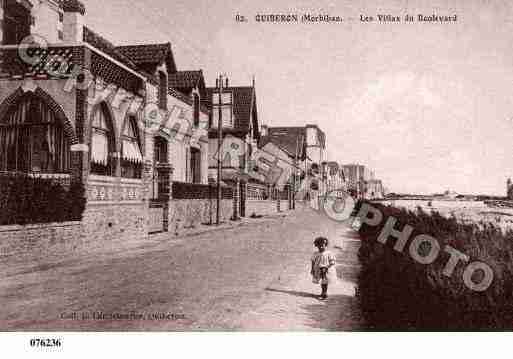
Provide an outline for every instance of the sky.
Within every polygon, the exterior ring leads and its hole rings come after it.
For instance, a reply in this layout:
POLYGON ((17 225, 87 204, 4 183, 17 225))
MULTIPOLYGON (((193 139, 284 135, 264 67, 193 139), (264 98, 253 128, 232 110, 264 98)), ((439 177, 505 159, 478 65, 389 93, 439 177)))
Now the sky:
POLYGON ((360 163, 371 167, 390 191, 404 193, 438 193, 449 189, 461 193, 505 194, 507 177, 513 176, 512 146, 513 131, 513 2, 488 0, 442 1, 342 1, 310 0, 256 1, 246 0, 208 1, 204 0, 180 1, 83 0, 87 10, 86 21, 89 26, 116 44, 130 44, 171 42, 178 70, 203 70, 208 86, 213 86, 220 72, 228 77, 231 85, 249 86, 255 77, 260 124, 272 126, 298 126, 316 123, 327 135, 328 159, 342 163, 360 163), (343 23, 288 24, 257 23, 254 15, 275 13, 324 14, 343 17, 343 23), (457 22, 449 24, 360 22, 360 15, 375 16, 385 14, 401 16, 434 13, 441 15, 457 15, 457 22), (249 22, 241 23, 234 20, 237 13, 246 16, 249 22))

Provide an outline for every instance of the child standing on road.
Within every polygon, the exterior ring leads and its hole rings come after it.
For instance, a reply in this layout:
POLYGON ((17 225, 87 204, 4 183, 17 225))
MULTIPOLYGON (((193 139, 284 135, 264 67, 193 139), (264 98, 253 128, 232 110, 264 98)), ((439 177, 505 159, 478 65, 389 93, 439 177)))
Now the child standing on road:
POLYGON ((327 299, 328 284, 333 282, 336 277, 335 268, 331 268, 335 266, 335 257, 331 252, 327 250, 328 244, 328 239, 324 237, 319 237, 314 240, 314 245, 319 250, 313 254, 311 260, 311 274, 313 278, 313 283, 318 284, 320 283, 322 291, 319 299, 323 300, 327 299))

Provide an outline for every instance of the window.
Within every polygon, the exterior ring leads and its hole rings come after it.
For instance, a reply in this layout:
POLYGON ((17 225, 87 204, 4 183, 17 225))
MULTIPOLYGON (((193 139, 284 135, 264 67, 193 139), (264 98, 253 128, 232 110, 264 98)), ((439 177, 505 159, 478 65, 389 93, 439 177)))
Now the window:
POLYGON ((198 94, 194 94, 193 113, 194 126, 198 127, 199 126, 200 108, 200 98, 198 94))
POLYGON ((100 175, 111 176, 115 175, 115 161, 111 156, 115 152, 114 137, 111 118, 105 104, 100 104, 94 114, 92 125, 91 154, 91 173, 100 175))
POLYGON ((18 44, 26 37, 30 35, 30 28, 33 21, 30 12, 31 11, 15 0, 6 0, 4 3, 4 8, 3 31, 4 32, 3 39, 3 45, 11 45, 18 44))
POLYGON ((62 125, 48 105, 40 98, 32 94, 25 94, 16 105, 11 106, 6 115, 0 122, 0 171, 15 171, 45 173, 67 173, 70 168, 70 159, 69 142, 64 133, 62 125))
POLYGON ((198 149, 190 147, 190 154, 189 158, 190 162, 190 166, 189 167, 191 175, 190 176, 190 181, 193 183, 201 183, 201 151, 198 149))
POLYGON ((127 120, 122 138, 122 148, 121 171, 121 176, 128 178, 142 178, 142 166, 143 160, 141 142, 136 117, 130 116, 127 120))
POLYGON ((168 81, 167 76, 164 72, 160 71, 159 74, 159 107, 162 109, 167 109, 167 103, 168 85, 168 81))
POLYGON ((59 22, 60 22, 62 23, 64 19, 64 14, 61 12, 59 12, 59 22))
MULTIPOLYGON (((222 104, 231 104, 232 102, 232 93, 230 92, 222 92, 221 101, 222 99, 222 104)), ((217 92, 213 93, 213 104, 219 104, 219 94, 220 93, 217 92)))
POLYGON ((58 30, 58 38, 59 40, 63 40, 64 39, 63 32, 64 31, 58 30))
POLYGON ((158 164, 161 163, 168 163, 168 151, 167 140, 162 137, 156 137, 154 141, 154 162, 158 164))
MULTIPOLYGON (((222 126, 225 127, 233 127, 233 121, 232 110, 231 105, 224 105, 226 106, 222 106, 221 111, 222 126)), ((214 105, 212 111, 213 128, 217 128, 218 126, 219 112, 219 106, 214 105)))
MULTIPOLYGON (((234 125, 233 115, 232 108, 232 92, 223 92, 221 95, 221 105, 222 127, 233 127, 234 125)), ((212 127, 216 128, 218 126, 219 112, 219 93, 213 93, 212 102, 212 127)))

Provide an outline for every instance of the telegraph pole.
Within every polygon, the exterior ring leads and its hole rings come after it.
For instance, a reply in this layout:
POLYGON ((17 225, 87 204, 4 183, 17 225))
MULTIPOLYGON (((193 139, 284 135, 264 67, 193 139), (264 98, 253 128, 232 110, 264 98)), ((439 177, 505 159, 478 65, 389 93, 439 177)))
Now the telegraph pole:
POLYGON ((220 206, 222 198, 221 188, 222 162, 221 143, 222 145, 222 100, 223 80, 223 76, 221 75, 219 76, 218 85, 218 132, 217 136, 218 140, 218 149, 217 154, 218 152, 217 167, 217 206, 216 225, 220 225, 220 206))

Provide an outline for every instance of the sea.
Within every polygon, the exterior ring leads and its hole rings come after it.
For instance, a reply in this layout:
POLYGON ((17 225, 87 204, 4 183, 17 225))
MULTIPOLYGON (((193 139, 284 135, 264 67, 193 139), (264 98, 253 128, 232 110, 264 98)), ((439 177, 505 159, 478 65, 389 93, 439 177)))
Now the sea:
POLYGON ((410 210, 415 210, 419 207, 428 212, 433 211, 437 211, 442 215, 447 217, 454 216, 463 223, 492 223, 500 227, 504 230, 513 229, 513 208, 501 208, 489 205, 482 201, 450 200, 393 200, 381 201, 380 203, 410 210))

